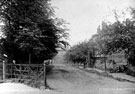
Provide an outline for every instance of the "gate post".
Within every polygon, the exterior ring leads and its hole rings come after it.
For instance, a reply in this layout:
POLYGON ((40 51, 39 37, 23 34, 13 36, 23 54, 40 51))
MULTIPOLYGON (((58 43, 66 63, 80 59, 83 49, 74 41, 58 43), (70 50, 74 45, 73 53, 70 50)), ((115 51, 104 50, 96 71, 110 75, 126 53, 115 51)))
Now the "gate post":
POLYGON ((6 78, 6 72, 5 65, 5 61, 3 61, 3 82, 5 82, 6 78))
POLYGON ((44 61, 44 80, 45 90, 47 88, 47 84, 46 77, 46 63, 48 63, 44 61))

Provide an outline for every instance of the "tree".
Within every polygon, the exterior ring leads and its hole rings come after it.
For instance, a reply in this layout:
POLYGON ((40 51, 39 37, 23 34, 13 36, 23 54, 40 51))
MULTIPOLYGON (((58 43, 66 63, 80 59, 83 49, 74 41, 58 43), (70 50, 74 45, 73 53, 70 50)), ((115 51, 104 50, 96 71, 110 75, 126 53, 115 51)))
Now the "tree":
POLYGON ((118 20, 117 15, 116 16, 116 21, 113 23, 109 23, 103 22, 101 27, 103 28, 98 29, 98 31, 97 36, 98 36, 96 40, 97 40, 98 48, 101 48, 98 50, 102 50, 99 52, 105 55, 111 54, 115 52, 125 51, 123 52, 125 52, 125 56, 130 64, 134 65, 135 55, 135 41, 134 43, 135 35, 135 24, 134 26, 135 22, 134 17, 131 19, 127 18, 126 20, 122 21, 122 22, 118 20))
MULTIPOLYGON (((85 66, 88 62, 88 56, 92 55, 91 56, 91 57, 94 57, 94 55, 96 48, 95 50, 95 45, 93 41, 92 40, 87 42, 86 41, 73 46, 74 47, 72 47, 67 51, 65 55, 65 59, 67 62, 76 63, 82 63, 84 66, 85 69, 85 66), (88 55, 89 54, 91 55, 88 55)), ((93 59, 93 64, 91 64, 92 66, 91 67, 93 67, 94 63, 95 63, 94 58, 93 59)), ((90 66, 90 63, 89 65, 90 66)))
POLYGON ((3 46, 5 52, 6 51, 8 53, 8 57, 11 59, 10 63, 13 59, 20 63, 23 63, 28 61, 28 59, 30 64, 32 58, 32 62, 43 62, 44 59, 52 58, 57 52, 56 48, 62 46, 59 44, 66 46, 69 44, 63 39, 67 38, 68 34, 67 32, 66 34, 65 28, 62 28, 61 25, 63 24, 62 20, 57 20, 59 19, 55 17, 54 14, 53 8, 50 6, 49 1, 49 0, 2 0, 0 2, 0 11, 1 20, 5 23, 3 32, 6 37, 3 37, 1 42, 1 46, 3 46), (58 23, 62 23, 60 24, 58 26, 58 23))

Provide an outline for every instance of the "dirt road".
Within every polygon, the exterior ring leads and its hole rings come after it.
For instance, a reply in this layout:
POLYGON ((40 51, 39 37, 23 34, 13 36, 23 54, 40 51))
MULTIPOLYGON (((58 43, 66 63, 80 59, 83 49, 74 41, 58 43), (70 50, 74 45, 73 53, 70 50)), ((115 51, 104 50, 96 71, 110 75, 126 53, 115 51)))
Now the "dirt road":
POLYGON ((135 94, 135 83, 124 82, 120 82, 116 80, 109 78, 101 76, 91 73, 86 72, 70 66, 66 64, 63 63, 63 60, 62 53, 59 53, 55 59, 54 68, 52 72, 48 77, 48 84, 57 91, 62 93, 63 94, 135 94))

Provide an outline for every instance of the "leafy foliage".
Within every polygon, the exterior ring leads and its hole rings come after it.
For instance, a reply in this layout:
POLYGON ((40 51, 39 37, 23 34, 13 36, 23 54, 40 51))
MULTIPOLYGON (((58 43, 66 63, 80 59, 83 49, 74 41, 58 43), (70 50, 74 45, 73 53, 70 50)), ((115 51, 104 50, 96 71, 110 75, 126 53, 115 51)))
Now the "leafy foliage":
POLYGON ((107 55, 116 52, 124 51, 125 52, 125 56, 130 64, 134 65, 134 62, 133 62, 135 58, 135 41, 134 43, 135 35, 135 21, 134 17, 131 19, 127 18, 126 20, 122 21, 122 22, 117 19, 115 19, 117 20, 113 23, 102 22, 101 28, 98 28, 98 32, 97 32, 95 40, 96 44, 99 44, 96 46, 100 49, 97 51, 101 54, 107 55))
POLYGON ((75 62, 73 63, 77 62, 80 63, 78 62, 85 63, 86 61, 88 56, 88 52, 92 53, 90 54, 95 54, 93 52, 95 49, 93 44, 91 43, 93 42, 82 42, 82 43, 75 45, 74 46, 70 48, 70 51, 69 49, 65 55, 65 59, 68 61, 75 62))
POLYGON ((28 61, 31 58, 29 57, 31 54, 32 58, 32 62, 39 63, 39 62, 43 62, 44 59, 52 58, 57 52, 57 48, 63 47, 61 48, 63 48, 67 46, 68 44, 68 42, 64 39, 68 37, 68 33, 66 33, 66 28, 61 25, 64 25, 66 23, 62 20, 55 17, 53 9, 49 3, 49 1, 47 0, 1 0, 0 3, 0 14, 2 22, 4 22, 5 25, 4 26, 3 33, 5 37, 2 37, 1 40, 1 46, 3 46, 5 52, 7 53, 9 60, 15 60, 19 63, 23 63, 28 61))

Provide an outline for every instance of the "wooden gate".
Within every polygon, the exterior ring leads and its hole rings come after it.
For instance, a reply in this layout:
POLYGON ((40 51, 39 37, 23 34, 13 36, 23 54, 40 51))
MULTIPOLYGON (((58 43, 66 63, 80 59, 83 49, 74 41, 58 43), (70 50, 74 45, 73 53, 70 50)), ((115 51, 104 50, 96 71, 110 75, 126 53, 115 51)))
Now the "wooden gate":
POLYGON ((42 64, 6 64, 5 68, 6 66, 5 70, 6 68, 6 75, 5 73, 6 77, 6 78, 10 79, 8 78, 14 79, 12 78, 19 79, 23 79, 21 80, 30 79, 35 79, 35 80, 39 78, 44 72, 44 65, 42 64))
POLYGON ((99 61, 104 62, 104 68, 106 72, 107 68, 106 63, 107 57, 105 56, 96 56, 89 52, 88 51, 87 63, 88 67, 89 67, 93 68, 97 60, 101 60, 99 61))
POLYGON ((97 60, 100 60, 100 62, 104 63, 104 69, 106 73, 107 69, 107 63, 106 65, 107 61, 107 57, 105 56, 99 56, 95 57, 95 64, 97 60))
POLYGON ((44 82, 45 88, 47 87, 46 78, 46 66, 48 66, 51 62, 51 60, 47 60, 42 64, 12 64, 14 63, 10 64, 7 64, 3 62, 4 63, 0 64, 0 76, 2 80, 1 81, 3 82, 12 80, 13 81, 23 82, 26 81, 24 82, 28 81, 26 82, 31 81, 32 83, 36 83, 40 81, 41 81, 41 78, 44 82))

